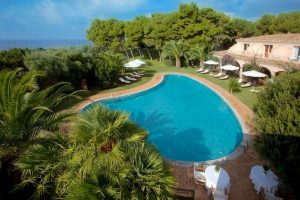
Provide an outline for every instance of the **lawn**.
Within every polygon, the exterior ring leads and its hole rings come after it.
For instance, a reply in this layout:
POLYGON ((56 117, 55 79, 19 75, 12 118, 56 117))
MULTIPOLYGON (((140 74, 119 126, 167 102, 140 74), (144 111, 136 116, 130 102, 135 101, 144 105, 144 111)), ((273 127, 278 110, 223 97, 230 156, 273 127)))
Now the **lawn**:
MULTIPOLYGON (((129 85, 122 85, 112 89, 99 91, 101 92, 100 93, 110 92, 128 89, 131 88, 141 85, 147 82, 152 78, 155 73, 168 71, 169 72, 185 72, 193 74, 195 74, 200 77, 204 78, 228 90, 228 86, 229 82, 228 80, 220 80, 211 76, 208 74, 201 74, 196 72, 196 68, 189 67, 179 68, 165 66, 162 62, 156 61, 147 61, 151 63, 151 65, 149 66, 144 67, 142 70, 145 75, 138 81, 129 85)), ((249 88, 241 88, 241 91, 233 94, 238 98, 250 108, 253 109, 253 108, 257 101, 257 94, 253 93, 249 91, 249 88)))

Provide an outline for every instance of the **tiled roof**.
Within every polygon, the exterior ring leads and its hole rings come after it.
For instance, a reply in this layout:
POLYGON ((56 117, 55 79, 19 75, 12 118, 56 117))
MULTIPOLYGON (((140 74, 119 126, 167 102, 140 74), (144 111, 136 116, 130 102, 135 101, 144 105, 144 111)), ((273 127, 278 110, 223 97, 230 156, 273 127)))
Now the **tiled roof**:
POLYGON ((296 44, 300 44, 300 33, 286 33, 288 34, 283 34, 265 35, 259 36, 246 38, 242 38, 235 40, 238 42, 250 42, 267 43, 285 43, 296 44))

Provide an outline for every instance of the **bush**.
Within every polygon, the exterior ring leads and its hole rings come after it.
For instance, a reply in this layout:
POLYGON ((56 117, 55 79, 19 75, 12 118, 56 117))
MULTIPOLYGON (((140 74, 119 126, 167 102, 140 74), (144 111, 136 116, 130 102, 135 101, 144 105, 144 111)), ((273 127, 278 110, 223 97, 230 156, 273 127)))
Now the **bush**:
POLYGON ((123 55, 119 54, 112 54, 104 53, 100 55, 100 57, 96 60, 95 65, 95 74, 98 79, 98 85, 103 88, 110 88, 115 86, 119 83, 118 79, 124 70, 123 65, 124 58, 123 55))
POLYGON ((239 92, 240 92, 240 86, 237 79, 233 78, 232 77, 229 81, 229 85, 228 86, 230 93, 239 92))
POLYGON ((297 199, 300 199, 300 192, 297 187, 298 180, 300 179, 300 98, 300 72, 296 73, 284 74, 276 78, 273 83, 268 83, 267 87, 258 95, 258 103, 255 108, 255 126, 260 134, 257 139, 255 144, 258 151, 262 156, 272 162, 285 185, 289 186, 287 188, 292 189, 297 199))

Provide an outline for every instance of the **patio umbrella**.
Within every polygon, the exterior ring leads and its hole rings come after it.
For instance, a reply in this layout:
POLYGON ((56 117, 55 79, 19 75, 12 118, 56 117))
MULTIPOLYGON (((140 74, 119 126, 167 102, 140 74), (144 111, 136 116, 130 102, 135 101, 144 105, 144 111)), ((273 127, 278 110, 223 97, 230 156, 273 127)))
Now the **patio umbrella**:
POLYGON ((136 68, 141 67, 141 64, 136 63, 131 61, 132 62, 129 62, 125 64, 124 65, 125 68, 136 68))
POLYGON ((130 61, 141 65, 145 65, 147 63, 138 59, 134 59, 136 60, 130 61))
POLYGON ((204 64, 211 65, 218 65, 219 63, 212 60, 207 60, 209 61, 205 61, 204 64))
POLYGON ((242 73, 242 75, 250 77, 259 78, 263 78, 267 76, 267 75, 257 71, 253 70, 249 71, 246 71, 242 73))
POLYGON ((230 71, 234 71, 239 69, 239 67, 231 65, 224 65, 226 66, 221 66, 221 69, 230 71))

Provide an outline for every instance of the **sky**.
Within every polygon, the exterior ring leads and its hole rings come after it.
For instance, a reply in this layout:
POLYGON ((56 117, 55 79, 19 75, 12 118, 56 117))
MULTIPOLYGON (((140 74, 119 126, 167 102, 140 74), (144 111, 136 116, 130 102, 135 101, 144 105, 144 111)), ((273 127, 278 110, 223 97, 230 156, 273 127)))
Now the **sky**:
POLYGON ((222 12, 233 17, 238 17, 250 20, 254 20, 267 13, 274 14, 291 11, 300 11, 300 0, 192 0, 194 1, 186 0, 0 0, 0 39, 24 39, 28 40, 55 39, 85 39, 86 31, 90 25, 93 19, 98 18, 102 19, 115 18, 123 20, 129 20, 139 15, 149 16, 153 13, 160 12, 164 13, 176 10, 180 3, 196 2, 201 7, 210 7, 222 12))

